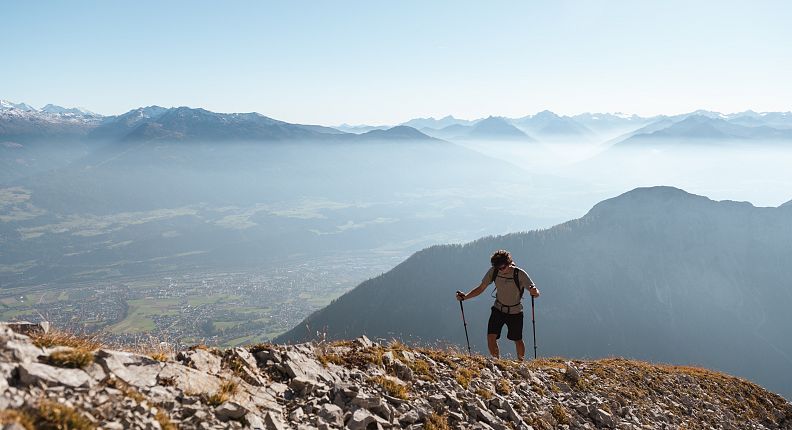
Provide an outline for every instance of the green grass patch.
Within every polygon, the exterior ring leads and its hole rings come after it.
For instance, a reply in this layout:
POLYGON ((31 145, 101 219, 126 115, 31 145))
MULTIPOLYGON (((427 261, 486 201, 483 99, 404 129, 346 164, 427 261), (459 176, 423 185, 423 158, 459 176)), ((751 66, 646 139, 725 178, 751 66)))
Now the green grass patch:
POLYGON ((152 331, 157 327, 151 317, 159 315, 179 315, 179 299, 137 299, 128 301, 129 310, 126 318, 122 321, 112 326, 109 330, 114 333, 136 333, 152 331))
POLYGON ((215 321, 217 322, 213 322, 213 327, 214 325, 215 330, 223 330, 221 329, 236 327, 246 322, 243 321, 215 321))
POLYGON ((215 304, 220 302, 226 297, 221 295, 215 295, 213 296, 202 296, 188 297, 187 304, 191 306, 198 306, 202 305, 215 304))

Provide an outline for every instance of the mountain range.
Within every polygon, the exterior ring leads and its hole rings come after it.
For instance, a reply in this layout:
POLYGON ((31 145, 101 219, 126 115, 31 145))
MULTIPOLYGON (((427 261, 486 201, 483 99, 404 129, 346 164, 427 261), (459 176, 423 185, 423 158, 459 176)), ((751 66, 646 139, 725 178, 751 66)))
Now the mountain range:
POLYGON ((420 129, 427 134, 439 138, 467 140, 520 141, 531 142, 535 140, 506 119, 501 117, 490 117, 476 122, 472 125, 452 124, 438 130, 426 128, 420 129))
POLYGON ((718 142, 727 141, 748 141, 752 140, 763 141, 780 141, 792 140, 792 129, 779 129, 764 125, 747 126, 732 122, 722 118, 698 114, 675 119, 667 118, 658 121, 631 133, 629 137, 616 144, 620 146, 634 146, 649 142, 660 143, 688 144, 685 140, 718 142))
POLYGON ((671 116, 640 117, 636 115, 588 113, 571 116, 562 116, 547 110, 517 118, 493 117, 471 120, 458 119, 450 115, 442 118, 416 118, 398 125, 420 131, 407 132, 402 128, 388 132, 393 126, 347 125, 335 127, 287 123, 256 113, 216 113, 204 109, 184 107, 166 108, 157 106, 141 107, 117 116, 104 116, 79 108, 67 108, 49 104, 39 110, 27 104, 0 100, 0 142, 25 142, 58 139, 107 139, 125 141, 156 141, 241 140, 264 141, 326 140, 349 141, 375 139, 396 140, 405 138, 423 140, 440 139, 459 140, 577 141, 590 142, 608 140, 614 144, 625 142, 625 146, 634 146, 635 142, 677 142, 682 139, 713 140, 792 140, 792 112, 745 112, 726 114, 702 110, 671 116))
POLYGON ((39 111, 27 105, 2 101, 0 112, 0 142, 23 142, 85 138, 90 141, 122 141, 126 142, 169 141, 195 142, 202 141, 333 141, 350 142, 368 140, 394 140, 431 141, 435 139, 407 126, 391 127, 385 130, 375 129, 359 134, 344 132, 333 128, 316 125, 294 124, 273 119, 257 113, 216 113, 204 109, 187 107, 167 108, 152 106, 134 109, 121 115, 102 117, 87 111, 75 108, 68 109, 49 104, 39 111))
MULTIPOLYGON (((365 282, 306 319, 276 341, 306 340, 319 330, 332 339, 365 334, 372 337, 428 343, 441 339, 459 345, 466 343, 454 291, 474 288, 488 268, 491 252, 507 248, 538 285, 543 294, 536 302, 538 352, 543 356, 601 357, 620 356, 679 364, 695 363, 746 377, 792 398, 792 375, 786 371, 792 364, 792 346, 789 342, 792 265, 792 205, 764 209, 744 202, 715 201, 670 187, 640 188, 597 204, 583 217, 546 230, 484 238, 464 245, 436 246, 420 251, 389 272, 365 282)), ((488 292, 464 304, 471 342, 476 350, 485 352, 484 335, 491 302, 488 292)), ((525 333, 530 341, 531 322, 526 319, 525 333)), ((502 351, 513 351, 513 346, 503 340, 502 351)))

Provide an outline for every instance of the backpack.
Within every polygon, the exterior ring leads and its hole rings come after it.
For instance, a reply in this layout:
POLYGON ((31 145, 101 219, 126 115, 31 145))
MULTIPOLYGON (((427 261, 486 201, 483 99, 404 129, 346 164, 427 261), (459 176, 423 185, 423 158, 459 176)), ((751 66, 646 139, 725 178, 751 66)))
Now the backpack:
MULTIPOLYGON (((502 305, 508 308, 513 307, 519 305, 522 299, 524 292, 524 288, 520 285, 519 276, 519 268, 515 266, 513 273, 513 279, 519 291, 520 298, 517 304, 511 305, 502 305)), ((495 281, 498 275, 499 270, 494 268, 491 283, 495 283, 495 281)), ((497 290, 497 286, 493 292, 492 297, 495 297, 495 293, 497 290)))

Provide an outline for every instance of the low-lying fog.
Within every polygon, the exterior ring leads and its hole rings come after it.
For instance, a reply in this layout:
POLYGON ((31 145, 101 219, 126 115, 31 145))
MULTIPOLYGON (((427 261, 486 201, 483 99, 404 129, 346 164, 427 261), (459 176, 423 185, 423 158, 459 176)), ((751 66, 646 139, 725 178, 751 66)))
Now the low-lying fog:
POLYGON ((484 236, 544 228, 584 215, 595 203, 641 186, 670 185, 712 198, 748 201, 758 206, 778 206, 792 198, 792 149, 776 143, 742 145, 732 142, 710 142, 705 145, 689 142, 623 149, 602 144, 501 142, 424 142, 244 144, 218 143, 178 143, 116 144, 90 149, 88 156, 44 172, 16 178, 0 186, 0 232, 4 246, 0 258, 0 283, 13 287, 58 279, 65 281, 78 272, 90 278, 194 267, 219 267, 276 264, 284 255, 313 257, 342 252, 377 252, 405 256, 432 244, 470 241, 484 236))
POLYGON ((749 201, 756 206, 775 207, 792 199, 792 142, 725 142, 711 141, 704 144, 698 141, 679 141, 638 148, 620 148, 605 144, 566 142, 540 143, 506 142, 487 142, 459 143, 465 147, 513 163, 531 173, 569 179, 583 183, 591 193, 613 195, 638 187, 661 185, 673 186, 717 200, 749 201))

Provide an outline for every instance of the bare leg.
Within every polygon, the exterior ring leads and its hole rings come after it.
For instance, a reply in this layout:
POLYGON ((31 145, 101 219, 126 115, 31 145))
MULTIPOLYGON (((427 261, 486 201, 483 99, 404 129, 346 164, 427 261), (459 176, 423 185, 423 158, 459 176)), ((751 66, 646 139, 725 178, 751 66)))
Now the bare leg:
POLYGON ((499 358, 499 349, 497 341, 497 335, 495 334, 488 334, 487 337, 488 348, 491 355, 495 358, 499 358))
POLYGON ((525 345, 522 339, 517 341, 515 341, 517 357, 518 357, 518 361, 522 361, 524 359, 525 351, 525 345))

